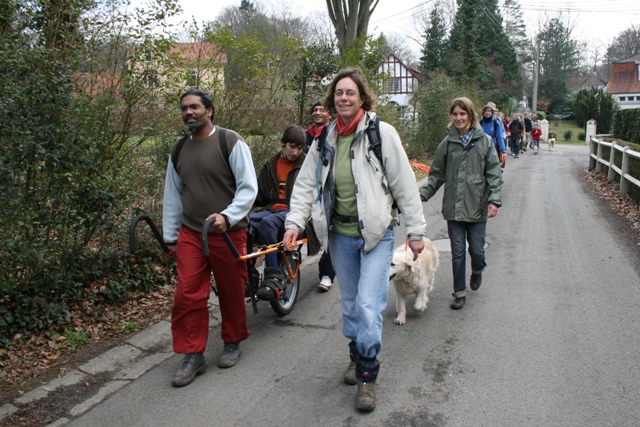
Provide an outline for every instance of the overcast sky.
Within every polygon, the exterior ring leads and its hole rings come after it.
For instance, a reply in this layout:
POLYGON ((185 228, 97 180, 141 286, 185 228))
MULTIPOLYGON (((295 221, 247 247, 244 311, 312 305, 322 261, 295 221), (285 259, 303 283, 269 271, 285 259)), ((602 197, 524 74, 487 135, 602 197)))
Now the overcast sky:
MULTIPOLYGON (((574 26, 574 36, 579 39, 589 41, 591 46, 599 44, 606 47, 617 34, 635 24, 640 24, 640 0, 582 0, 578 1, 556 0, 518 0, 531 36, 536 33, 537 23, 547 16, 553 17, 561 12, 574 26)), ((429 10, 433 1, 409 0, 381 0, 370 20, 369 33, 376 35, 381 31, 388 35, 395 33, 413 40, 420 40, 421 29, 416 26, 415 17, 423 10, 429 10)), ((239 6, 241 0, 212 0, 206 1, 180 0, 184 11, 182 18, 189 19, 194 15, 199 22, 213 20, 222 9, 228 6, 239 6)), ((287 9, 293 16, 306 16, 316 12, 326 14, 326 0, 252 0, 277 10, 287 9)), ((409 47, 416 52, 421 49, 417 41, 409 41, 409 47)), ((143 3, 145 0, 132 0, 133 5, 143 3)), ((504 0, 497 0, 501 5, 504 0)))

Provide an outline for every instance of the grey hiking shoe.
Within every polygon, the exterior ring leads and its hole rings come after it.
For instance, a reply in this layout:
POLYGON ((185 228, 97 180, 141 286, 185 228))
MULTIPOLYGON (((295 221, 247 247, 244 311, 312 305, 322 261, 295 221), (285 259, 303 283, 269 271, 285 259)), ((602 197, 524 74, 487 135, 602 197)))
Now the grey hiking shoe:
POLYGON ((451 309, 458 310, 463 308, 466 302, 466 297, 455 297, 455 300, 450 304, 451 309))
POLYGON ((204 373, 207 368, 206 361, 202 353, 194 353, 192 354, 186 354, 183 359, 180 367, 176 373, 172 382, 173 386, 178 387, 186 386, 192 382, 197 375, 204 373))
POLYGON ((239 343, 225 343, 223 352, 220 357, 218 361, 218 367, 223 368, 228 368, 234 366, 237 362, 239 358, 240 354, 239 347, 239 343))
POLYGON ((350 385, 356 385, 358 381, 357 382, 356 371, 356 365, 355 361, 350 361, 350 363, 347 368, 344 374, 344 383, 350 385))
POLYGON ((371 411, 375 409, 376 403, 375 382, 364 382, 358 379, 357 384, 358 387, 356 397, 356 409, 363 411, 371 411))

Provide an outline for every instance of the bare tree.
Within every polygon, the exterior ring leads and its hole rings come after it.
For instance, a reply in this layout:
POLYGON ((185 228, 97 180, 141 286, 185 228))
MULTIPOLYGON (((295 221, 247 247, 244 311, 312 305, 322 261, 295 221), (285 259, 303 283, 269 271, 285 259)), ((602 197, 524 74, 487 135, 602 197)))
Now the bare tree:
POLYGON ((351 46, 357 39, 366 38, 370 18, 380 0, 326 0, 329 16, 336 31, 336 35, 341 52, 347 47, 351 46))

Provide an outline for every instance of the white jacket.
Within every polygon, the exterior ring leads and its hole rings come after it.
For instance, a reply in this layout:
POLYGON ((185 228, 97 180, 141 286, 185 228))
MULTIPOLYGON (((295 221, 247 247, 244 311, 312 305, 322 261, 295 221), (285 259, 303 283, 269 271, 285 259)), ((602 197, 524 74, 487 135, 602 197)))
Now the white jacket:
MULTIPOLYGON (((408 240, 421 240, 425 234, 426 224, 416 180, 398 134, 394 127, 384 122, 380 122, 381 147, 386 176, 383 172, 378 157, 371 151, 367 151, 370 145, 365 131, 370 117, 374 117, 375 113, 367 112, 358 124, 351 148, 353 152, 351 166, 355 184, 359 229, 365 243, 364 250, 368 252, 376 246, 392 223, 398 223, 398 211, 393 207, 394 199, 405 220, 406 231, 408 240)), ((312 144, 295 183, 290 203, 290 210, 284 227, 302 232, 310 216, 314 219, 315 232, 325 248, 328 247, 328 237, 335 200, 335 153, 338 136, 337 126, 333 123, 329 128, 324 150, 320 151, 317 138, 312 144)))

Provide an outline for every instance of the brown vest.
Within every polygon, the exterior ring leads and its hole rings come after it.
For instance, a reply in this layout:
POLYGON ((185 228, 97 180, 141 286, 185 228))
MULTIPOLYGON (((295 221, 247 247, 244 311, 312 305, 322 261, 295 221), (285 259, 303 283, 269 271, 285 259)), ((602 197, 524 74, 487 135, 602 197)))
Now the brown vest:
MULTIPOLYGON (((221 151, 219 140, 220 128, 215 126, 216 130, 213 135, 201 140, 195 141, 190 138, 186 139, 179 155, 176 169, 184 185, 182 193, 183 211, 181 221, 183 225, 195 231, 200 232, 207 217, 214 213, 220 213, 231 204, 236 192, 236 185, 235 178, 227 163, 221 151)), ((230 155, 240 137, 235 131, 227 130, 225 139, 230 155)), ((244 228, 249 224, 246 216, 243 220, 231 227, 230 231, 244 228)), ((170 151, 173 158, 176 145, 175 143, 170 151)))

